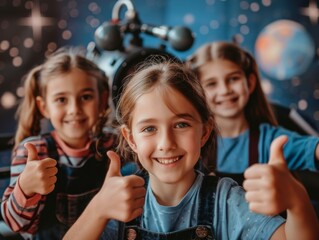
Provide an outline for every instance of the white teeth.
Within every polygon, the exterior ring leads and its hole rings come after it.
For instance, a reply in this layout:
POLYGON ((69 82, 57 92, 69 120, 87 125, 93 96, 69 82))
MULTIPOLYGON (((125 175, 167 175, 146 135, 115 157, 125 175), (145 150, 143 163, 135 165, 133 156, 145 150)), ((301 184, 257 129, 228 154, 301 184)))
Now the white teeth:
POLYGON ((157 158, 157 161, 162 164, 170 164, 175 162, 179 160, 179 159, 177 156, 176 158, 168 159, 161 159, 157 158))
POLYGON ((78 120, 73 120, 65 121, 68 123, 72 124, 76 124, 81 122, 84 121, 80 119, 78 120))

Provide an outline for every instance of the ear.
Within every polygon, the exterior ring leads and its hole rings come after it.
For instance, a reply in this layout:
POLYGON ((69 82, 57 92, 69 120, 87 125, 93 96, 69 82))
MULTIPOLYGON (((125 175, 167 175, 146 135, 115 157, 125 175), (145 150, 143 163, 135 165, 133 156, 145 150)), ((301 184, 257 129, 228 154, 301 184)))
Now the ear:
POLYGON ((211 133, 213 129, 214 124, 213 123, 213 118, 211 117, 209 121, 205 124, 203 126, 203 133, 201 139, 201 147, 203 147, 209 138, 211 133))
POLYGON ((36 103, 38 108, 40 112, 45 118, 50 119, 49 112, 48 112, 46 104, 43 98, 39 96, 37 96, 36 99, 36 103))
POLYGON ((255 74, 250 74, 248 78, 248 86, 250 94, 255 90, 256 84, 257 79, 256 78, 255 74))
POLYGON ((123 136, 131 148, 134 152, 137 152, 137 147, 134 140, 133 135, 132 135, 130 130, 127 126, 123 126, 122 128, 121 126, 121 132, 123 136))

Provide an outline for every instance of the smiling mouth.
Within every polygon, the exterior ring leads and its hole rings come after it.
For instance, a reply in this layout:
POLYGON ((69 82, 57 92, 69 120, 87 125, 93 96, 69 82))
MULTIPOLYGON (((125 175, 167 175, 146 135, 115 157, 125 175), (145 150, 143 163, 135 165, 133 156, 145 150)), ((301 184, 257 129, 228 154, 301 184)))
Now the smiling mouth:
POLYGON ((156 158, 156 161, 161 164, 166 165, 174 163, 178 161, 182 158, 180 155, 179 157, 169 158, 156 158))
POLYGON ((70 124, 80 124, 85 122, 85 119, 80 119, 76 120, 73 120, 65 121, 65 123, 70 124))
POLYGON ((230 99, 221 101, 217 101, 216 104, 219 105, 225 105, 234 103, 239 99, 237 98, 234 98, 230 99))

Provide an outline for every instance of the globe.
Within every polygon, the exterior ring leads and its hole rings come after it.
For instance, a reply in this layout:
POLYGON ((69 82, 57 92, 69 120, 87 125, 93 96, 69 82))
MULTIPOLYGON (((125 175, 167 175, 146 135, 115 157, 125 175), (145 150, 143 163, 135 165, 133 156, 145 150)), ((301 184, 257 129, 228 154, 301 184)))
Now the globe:
POLYGON ((255 54, 256 60, 261 70, 270 77, 279 80, 283 80, 290 79, 295 76, 297 76, 305 72, 313 60, 315 53, 315 45, 312 39, 304 27, 299 23, 289 20, 278 20, 267 25, 260 33, 257 38, 255 45, 255 54))

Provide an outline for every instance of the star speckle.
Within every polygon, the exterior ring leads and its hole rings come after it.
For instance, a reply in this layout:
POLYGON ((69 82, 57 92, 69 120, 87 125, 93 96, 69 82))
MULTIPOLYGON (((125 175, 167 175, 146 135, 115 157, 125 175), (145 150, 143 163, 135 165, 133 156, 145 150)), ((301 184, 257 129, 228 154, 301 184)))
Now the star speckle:
POLYGON ((318 9, 316 1, 312 0, 310 0, 307 8, 301 8, 300 12, 304 15, 309 17, 312 24, 316 25, 318 23, 319 13, 319 7, 318 9))
POLYGON ((40 11, 40 7, 38 1, 36 1, 31 9, 31 16, 27 18, 21 18, 19 22, 21 26, 29 26, 32 28, 33 34, 33 38, 36 40, 40 41, 42 37, 42 27, 47 26, 52 26, 54 23, 55 22, 53 18, 45 17, 42 16, 40 11))

